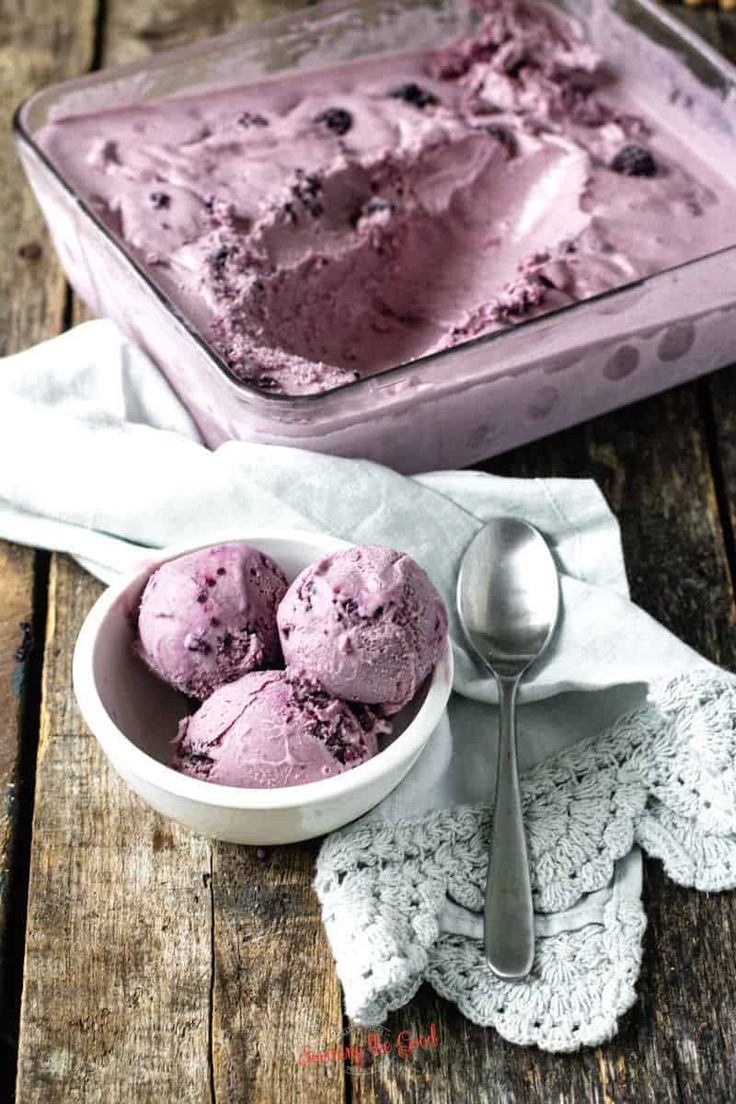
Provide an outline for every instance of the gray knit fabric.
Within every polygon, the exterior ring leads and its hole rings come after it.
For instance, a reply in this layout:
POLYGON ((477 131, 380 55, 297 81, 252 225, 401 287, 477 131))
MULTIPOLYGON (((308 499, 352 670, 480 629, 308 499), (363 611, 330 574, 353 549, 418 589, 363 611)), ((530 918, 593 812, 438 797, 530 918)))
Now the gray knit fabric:
POLYGON ((351 1018, 372 1026, 409 1000, 425 979, 475 1023, 495 1027, 507 1040, 562 1052, 602 1042, 615 1034, 619 1018, 634 1001, 645 919, 640 899, 640 857, 634 843, 662 860, 668 873, 677 883, 712 891, 736 887, 736 676, 705 670, 681 676, 651 692, 649 702, 602 733, 562 751, 526 774, 522 782, 537 923, 537 951, 533 973, 526 982, 509 984, 496 979, 483 959, 481 914, 486 871, 491 809, 477 805, 437 811, 416 819, 362 824, 331 836, 320 851, 315 885, 351 1018))

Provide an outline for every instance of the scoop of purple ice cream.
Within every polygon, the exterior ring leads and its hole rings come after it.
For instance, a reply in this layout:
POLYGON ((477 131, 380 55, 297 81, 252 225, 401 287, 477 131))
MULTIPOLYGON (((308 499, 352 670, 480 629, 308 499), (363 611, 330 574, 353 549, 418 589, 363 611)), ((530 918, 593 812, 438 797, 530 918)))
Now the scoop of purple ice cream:
POLYGON ((317 682, 292 670, 252 672, 219 688, 192 716, 181 720, 172 765, 181 772, 202 780, 233 786, 264 788, 284 787, 321 780, 345 772, 378 753, 378 736, 390 734, 391 726, 368 707, 348 704, 332 697, 317 682))
POLYGON ((149 668, 166 683, 192 697, 204 699, 221 686, 255 669, 280 664, 281 655, 275 617, 276 609, 287 588, 287 581, 281 569, 268 556, 247 544, 233 543, 203 549, 164 563, 149 579, 142 596, 139 609, 137 649, 149 668))
POLYGON ((287 663, 306 671, 338 698, 381 706, 386 713, 396 712, 409 702, 443 654, 447 630, 447 616, 443 601, 424 571, 409 557, 386 547, 359 546, 332 554, 305 569, 293 582, 280 605, 277 616, 282 648, 287 663))

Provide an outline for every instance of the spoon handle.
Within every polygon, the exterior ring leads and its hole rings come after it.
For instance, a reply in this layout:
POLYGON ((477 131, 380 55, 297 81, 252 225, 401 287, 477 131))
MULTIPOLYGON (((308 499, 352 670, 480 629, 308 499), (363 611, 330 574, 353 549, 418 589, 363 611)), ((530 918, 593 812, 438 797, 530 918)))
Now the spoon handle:
POLYGON ((519 679, 497 676, 500 714, 497 779, 485 904, 485 953, 491 969, 499 977, 506 980, 520 980, 527 976, 532 968, 534 956, 534 918, 526 843, 517 765, 515 711, 519 679))

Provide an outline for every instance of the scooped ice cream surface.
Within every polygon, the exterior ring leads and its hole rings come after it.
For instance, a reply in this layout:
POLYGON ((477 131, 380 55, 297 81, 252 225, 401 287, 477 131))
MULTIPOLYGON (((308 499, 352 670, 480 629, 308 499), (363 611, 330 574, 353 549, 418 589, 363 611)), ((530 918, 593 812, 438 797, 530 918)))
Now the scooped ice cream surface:
POLYGON ((191 716, 181 721, 172 765, 181 772, 200 779, 231 786, 265 788, 284 787, 322 780, 349 770, 378 753, 378 737, 390 734, 391 726, 366 706, 345 704, 328 694, 316 681, 288 670, 253 672, 221 687, 191 716))
POLYGON ((736 190, 715 167, 696 160, 684 136, 653 115, 588 45, 579 26, 551 8, 518 0, 483 0, 474 34, 439 51, 360 59, 335 70, 295 72, 259 84, 52 121, 38 134, 39 143, 224 359, 235 376, 269 392, 295 394, 325 390, 609 290, 735 242, 736 190))
POLYGON ((203 549, 164 563, 151 576, 142 595, 138 617, 138 651, 151 670, 171 686, 192 697, 204 699, 220 686, 258 668, 275 666, 282 660, 275 617, 277 607, 287 588, 287 581, 280 567, 265 554, 247 544, 231 543, 203 549))
POLYGON ((446 648, 447 616, 444 603, 426 574, 410 557, 386 547, 364 545, 333 553, 305 569, 293 582, 280 605, 277 616, 282 648, 287 664, 303 669, 339 698, 381 706, 386 713, 396 712, 411 700, 446 648))

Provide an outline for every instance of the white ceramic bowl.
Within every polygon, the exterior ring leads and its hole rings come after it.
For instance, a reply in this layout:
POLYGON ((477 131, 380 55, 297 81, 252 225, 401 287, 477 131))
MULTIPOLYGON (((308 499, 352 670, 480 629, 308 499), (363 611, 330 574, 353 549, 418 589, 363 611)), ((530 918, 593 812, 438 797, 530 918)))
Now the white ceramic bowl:
POLYGON ((134 654, 135 618, 141 593, 151 572, 165 561, 206 546, 242 540, 269 554, 281 565, 290 581, 306 566, 332 551, 350 546, 345 542, 320 533, 258 529, 247 531, 232 531, 203 542, 171 547, 149 557, 136 570, 108 589, 97 601, 84 622, 76 644, 73 667, 74 688, 81 712, 115 770, 153 808, 203 835, 227 841, 250 844, 287 843, 322 835, 359 817, 382 800, 407 774, 442 717, 452 686, 452 661, 449 643, 444 657, 413 701, 396 717, 394 734, 374 758, 339 776, 303 785, 273 789, 238 788, 201 781, 178 773, 167 765, 179 719, 188 712, 186 699, 157 680, 134 654))

